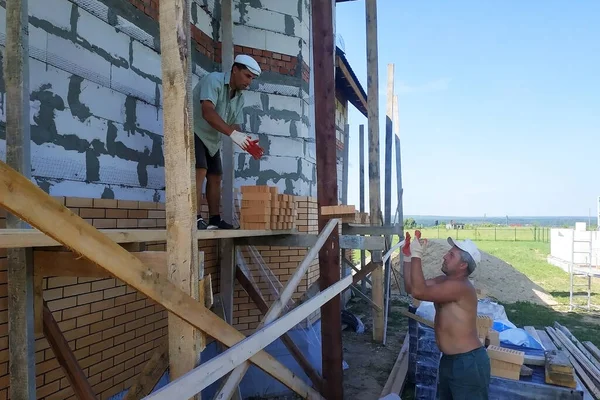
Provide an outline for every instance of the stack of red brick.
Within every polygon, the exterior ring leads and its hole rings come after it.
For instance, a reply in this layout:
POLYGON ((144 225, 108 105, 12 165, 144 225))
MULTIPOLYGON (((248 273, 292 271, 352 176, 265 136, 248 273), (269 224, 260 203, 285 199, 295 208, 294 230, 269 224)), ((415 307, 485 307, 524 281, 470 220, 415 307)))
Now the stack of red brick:
POLYGON ((240 216, 241 229, 256 230, 290 230, 295 228, 296 204, 293 196, 284 194, 279 194, 277 187, 273 187, 265 185, 259 186, 242 186, 241 190, 242 196, 242 204, 240 216))

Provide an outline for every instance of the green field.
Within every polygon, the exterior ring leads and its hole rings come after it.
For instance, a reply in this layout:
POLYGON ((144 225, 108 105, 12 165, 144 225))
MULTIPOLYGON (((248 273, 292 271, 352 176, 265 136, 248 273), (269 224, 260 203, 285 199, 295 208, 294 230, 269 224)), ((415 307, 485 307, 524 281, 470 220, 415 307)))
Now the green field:
POLYGON ((455 239, 463 239, 468 238, 472 240, 483 241, 530 241, 549 242, 549 228, 531 227, 472 227, 465 229, 458 229, 448 230, 443 227, 434 227, 421 229, 423 237, 432 238, 438 238, 442 239, 447 237, 451 237, 455 239))

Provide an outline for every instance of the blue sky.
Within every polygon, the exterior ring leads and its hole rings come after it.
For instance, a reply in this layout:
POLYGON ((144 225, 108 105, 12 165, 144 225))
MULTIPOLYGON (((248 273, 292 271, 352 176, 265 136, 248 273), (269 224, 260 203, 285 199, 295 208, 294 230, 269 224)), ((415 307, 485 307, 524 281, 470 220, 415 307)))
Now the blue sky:
MULTIPOLYGON (((384 160, 387 64, 395 64, 395 93, 399 98, 400 131, 405 214, 421 215, 494 216, 579 216, 596 215, 597 198, 600 194, 600 23, 600 2, 596 0, 568 2, 555 0, 449 1, 420 1, 378 0, 380 142, 382 167, 384 160)), ((367 92, 365 2, 359 1, 337 4, 336 31, 343 38, 347 59, 367 92)), ((367 120, 351 105, 349 114, 350 134, 350 177, 359 175, 358 138, 359 124, 367 124, 367 120)), ((359 206, 359 187, 355 179, 349 187, 349 203, 359 206)), ((396 192, 394 175, 392 193, 396 192)))

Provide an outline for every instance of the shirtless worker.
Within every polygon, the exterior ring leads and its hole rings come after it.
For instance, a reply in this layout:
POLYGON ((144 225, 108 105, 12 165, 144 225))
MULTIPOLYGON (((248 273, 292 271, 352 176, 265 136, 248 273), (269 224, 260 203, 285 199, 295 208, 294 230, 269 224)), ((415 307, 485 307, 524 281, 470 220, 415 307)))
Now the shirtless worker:
MULTIPOLYGON (((454 399, 487 400, 490 377, 490 361, 485 348, 479 340, 476 327, 477 311, 477 297, 475 289, 468 279, 481 260, 481 255, 475 244, 471 240, 455 241, 451 238, 446 239, 452 247, 444 256, 441 270, 444 274, 431 279, 425 280, 422 268, 422 255, 428 241, 416 237, 404 251, 404 280, 406 291, 416 299, 433 302, 436 310, 434 327, 437 345, 442 353, 439 366, 437 393, 441 400, 454 399)), ((407 232, 407 241, 410 241, 410 236, 407 232)))
POLYGON ((231 224, 221 219, 219 210, 220 206, 222 167, 220 151, 222 136, 228 136, 237 145, 256 159, 262 157, 263 151, 258 145, 258 140, 253 140, 246 134, 242 132, 240 126, 243 122, 243 114, 244 100, 243 91, 248 89, 253 80, 261 74, 261 69, 258 63, 251 57, 247 55, 237 55, 234 60, 231 70, 223 72, 211 72, 198 82, 193 91, 193 122, 195 145, 196 171, 196 190, 198 202, 201 198, 204 179, 207 179, 206 191, 209 213, 208 225, 197 211, 197 229, 234 229, 231 224))

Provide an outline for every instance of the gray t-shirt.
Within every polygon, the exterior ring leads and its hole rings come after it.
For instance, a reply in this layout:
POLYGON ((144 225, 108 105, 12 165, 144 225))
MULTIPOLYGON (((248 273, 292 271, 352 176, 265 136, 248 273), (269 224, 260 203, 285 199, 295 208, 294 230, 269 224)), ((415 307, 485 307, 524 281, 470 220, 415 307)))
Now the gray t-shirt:
POLYGON ((230 88, 229 84, 231 72, 212 72, 200 80, 193 90, 193 123, 194 133, 200 138, 207 148, 211 156, 214 156, 220 148, 223 133, 214 129, 202 116, 201 101, 208 100, 212 102, 215 106, 215 110, 225 122, 230 125, 236 124, 241 125, 243 122, 243 113, 244 99, 242 91, 236 90, 234 97, 230 100, 230 88))

